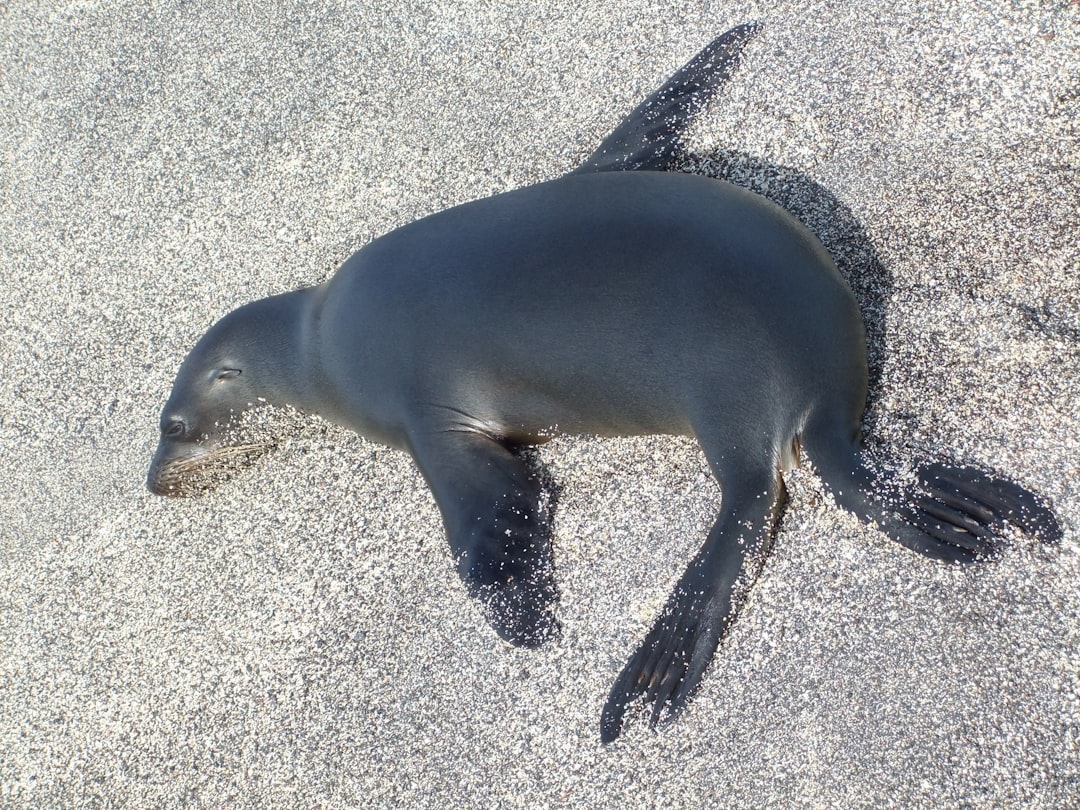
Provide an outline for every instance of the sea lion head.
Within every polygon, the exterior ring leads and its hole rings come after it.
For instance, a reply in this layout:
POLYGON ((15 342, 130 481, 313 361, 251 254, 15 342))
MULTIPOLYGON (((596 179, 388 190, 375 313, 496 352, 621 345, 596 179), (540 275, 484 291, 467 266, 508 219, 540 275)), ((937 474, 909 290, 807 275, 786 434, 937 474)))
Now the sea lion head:
POLYGON ((238 468, 245 466, 269 447, 269 443, 242 437, 237 429, 238 420, 245 411, 268 402, 271 395, 281 387, 276 384, 277 370, 286 361, 279 350, 281 342, 281 324, 266 307, 248 305, 230 313, 216 323, 198 342, 181 364, 170 395, 161 413, 159 443, 151 463, 147 479, 147 488, 157 495, 184 496, 206 491, 227 478, 238 468))

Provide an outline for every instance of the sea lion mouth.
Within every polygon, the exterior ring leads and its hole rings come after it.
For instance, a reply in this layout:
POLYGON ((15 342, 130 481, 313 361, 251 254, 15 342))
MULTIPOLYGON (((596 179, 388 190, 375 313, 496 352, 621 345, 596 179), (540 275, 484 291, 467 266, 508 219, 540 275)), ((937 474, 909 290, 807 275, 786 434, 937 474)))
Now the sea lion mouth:
POLYGON ((147 477, 147 488, 156 495, 172 497, 184 497, 202 494, 231 478, 235 473, 249 466, 273 445, 267 443, 251 443, 228 446, 224 446, 209 450, 200 449, 191 454, 172 457, 163 456, 161 449, 156 453, 147 477))

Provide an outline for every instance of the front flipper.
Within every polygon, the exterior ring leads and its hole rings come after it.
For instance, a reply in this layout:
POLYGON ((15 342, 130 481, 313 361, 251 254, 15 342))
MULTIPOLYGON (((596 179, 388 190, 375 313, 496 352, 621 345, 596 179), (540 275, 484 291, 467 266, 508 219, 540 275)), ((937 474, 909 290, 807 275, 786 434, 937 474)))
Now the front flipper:
POLYGON ((763 28, 760 23, 753 22, 737 26, 716 38, 630 113, 585 161, 571 173, 578 174, 605 171, 653 170, 666 171, 673 162, 680 137, 686 132, 694 116, 707 105, 738 66, 743 48, 763 28))
POLYGON ((783 487, 778 475, 757 477, 756 487, 744 479, 739 490, 728 480, 723 481, 723 512, 714 525, 705 544, 684 573, 652 629, 616 679, 603 710, 601 721, 601 741, 607 744, 619 736, 627 706, 639 698, 652 705, 649 724, 654 728, 667 707, 669 720, 679 715, 698 686, 722 637, 750 585, 757 576, 767 546, 783 487))
POLYGON ((410 437, 410 449, 438 504, 459 574, 471 596, 479 600, 486 619, 503 639, 517 646, 536 647, 556 636, 559 628, 553 612, 557 599, 549 522, 541 501, 541 486, 525 465, 502 444, 478 432, 458 428, 439 431, 426 430, 410 437))

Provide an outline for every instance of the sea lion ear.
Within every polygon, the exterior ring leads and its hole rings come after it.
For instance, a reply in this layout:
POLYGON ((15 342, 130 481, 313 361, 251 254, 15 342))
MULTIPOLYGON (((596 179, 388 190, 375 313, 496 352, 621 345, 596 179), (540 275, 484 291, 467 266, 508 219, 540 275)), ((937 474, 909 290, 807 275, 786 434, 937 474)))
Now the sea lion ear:
POLYGON ((233 368, 222 368, 216 370, 213 375, 214 382, 234 379, 241 374, 241 369, 233 368))

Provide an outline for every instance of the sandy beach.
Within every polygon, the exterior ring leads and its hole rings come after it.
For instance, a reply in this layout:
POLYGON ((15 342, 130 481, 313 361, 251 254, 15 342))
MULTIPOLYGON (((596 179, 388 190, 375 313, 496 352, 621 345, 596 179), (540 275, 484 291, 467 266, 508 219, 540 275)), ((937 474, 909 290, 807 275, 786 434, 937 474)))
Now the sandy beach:
POLYGON ((0 3, 0 653, 0 808, 672 808, 1080 808, 1080 5, 1074 0, 1014 3, 646 2, 461 2, 141 3, 136 2, 0 3), (322 281, 376 235, 455 204, 559 176, 575 168, 628 111, 716 35, 750 19, 765 23, 737 71, 688 134, 680 168, 744 184, 780 203, 817 233, 850 281, 867 319, 872 373, 866 444, 904 467, 939 456, 998 469, 1050 500, 1065 531, 1057 548, 1012 533, 1000 561, 962 569, 919 558, 838 509, 806 469, 789 476, 790 503, 759 581, 684 717, 654 733, 636 716, 615 745, 599 744, 599 716, 607 691, 711 525, 722 495, 690 439, 559 437, 538 454, 560 487, 554 526, 563 636, 540 650, 511 649, 487 626, 457 579, 434 503, 410 458, 315 417, 272 413, 280 444, 251 469, 202 498, 158 499, 144 488, 160 412, 181 359, 212 322, 246 301, 322 281))

